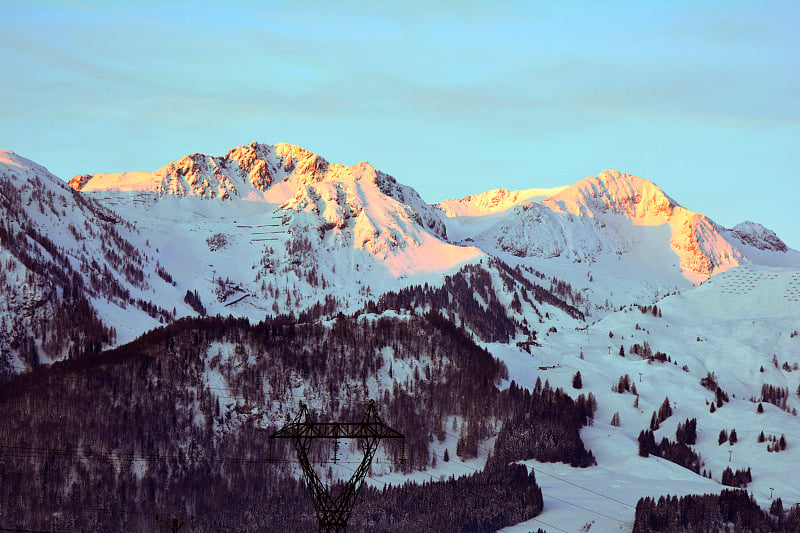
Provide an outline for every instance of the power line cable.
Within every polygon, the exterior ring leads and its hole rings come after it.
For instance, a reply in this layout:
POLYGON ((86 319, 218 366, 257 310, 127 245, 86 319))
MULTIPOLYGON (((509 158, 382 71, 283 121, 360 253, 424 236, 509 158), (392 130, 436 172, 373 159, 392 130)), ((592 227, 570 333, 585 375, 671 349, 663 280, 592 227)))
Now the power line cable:
MULTIPOLYGON (((541 473, 559 480, 563 482, 577 487, 609 500, 625 506, 631 509, 635 509, 635 507, 627 503, 588 488, 573 482, 571 482, 559 476, 554 475, 532 466, 530 468, 536 472, 540 472, 541 473)), ((492 452, 482 445, 477 446, 488 453, 492 452)), ((450 433, 445 431, 445 434, 455 438, 460 438, 450 433)))
POLYGON ((635 507, 627 503, 588 488, 564 479, 562 477, 551 474, 544 471, 531 466, 530 468, 535 472, 544 474, 559 480, 563 482, 577 487, 614 502, 618 503, 627 507, 631 509, 635 509, 635 507))
MULTIPOLYGON (((87 458, 93 457, 113 460, 128 459, 132 461, 167 460, 180 459, 179 454, 184 453, 178 450, 175 455, 157 454, 143 454, 124 452, 109 452, 81 449, 34 447, 27 447, 12 445, 0 444, 0 459, 5 457, 24 458, 48 460, 53 459, 70 458, 74 456, 81 456, 87 458)), ((199 461, 223 462, 255 464, 288 463, 299 464, 298 459, 259 459, 230 456, 202 456, 195 454, 186 454, 185 457, 190 457, 199 461)), ((360 464, 360 461, 354 460, 329 459, 313 463, 318 464, 360 464)), ((383 464, 394 465, 392 461, 373 461, 373 464, 383 464)))
POLYGON ((591 512, 604 517, 615 521, 621 524, 628 526, 632 526, 632 523, 625 521, 623 521, 605 514, 599 512, 579 505, 548 494, 542 493, 549 498, 583 510, 591 512))
MULTIPOLYGON (((627 526, 632 526, 632 523, 624 521, 618 519, 591 509, 573 503, 556 497, 542 491, 543 496, 547 496, 547 497, 557 501, 560 501, 567 504, 605 517, 627 526)), ((454 463, 456 464, 477 472, 480 470, 463 463, 454 463)), ((632 508, 633 507, 612 498, 607 498, 632 508)), ((569 483, 585 490, 590 490, 590 492, 595 492, 573 483, 569 483)), ((555 476, 542 472, 546 474, 566 482, 567 481, 555 476)), ((432 479, 434 478, 428 474, 432 479)), ((601 495, 603 494, 595 493, 597 494, 601 495)))
POLYGON ((562 532, 565 533, 569 533, 569 532, 556 526, 549 524, 548 523, 536 518, 533 518, 529 519, 542 524, 546 526, 562 532))
MULTIPOLYGON (((10 446, 2 446, 2 457, 8 457, 27 458, 44 460, 56 458, 65 458, 73 456, 98 457, 110 459, 121 459, 128 458, 132 460, 173 459, 176 457, 158 454, 148 454, 144 455, 124 453, 119 454, 89 450, 73 450, 66 448, 53 448, 10 446)), ((260 464, 277 463, 281 464, 298 463, 297 459, 267 460, 247 459, 239 457, 202 457, 201 459, 217 462, 253 463, 260 464)), ((543 492, 543 496, 615 521, 626 526, 633 525, 629 522, 624 521, 597 511, 551 495, 543 492)), ((117 512, 104 508, 78 507, 43 505, 52 509, 95 512, 112 514, 117 512)), ((618 500, 601 494, 546 472, 539 470, 539 472, 569 484, 588 491, 631 508, 633 507, 618 500)), ((356 471, 347 464, 360 464, 361 461, 326 460, 314 464, 338 464, 352 472, 356 471)), ((477 473, 481 470, 465 463, 453 461, 453 464, 477 473)), ((386 487, 389 483, 370 474, 370 479, 386 487)), ((427 475, 432 481, 437 481, 433 475, 423 470, 417 469, 411 471, 427 475)), ((381 461, 374 464, 383 464, 394 465, 392 461, 381 461)), ((560 531, 564 530, 540 521, 544 524, 560 531)), ((137 511, 123 511, 123 513, 133 513, 144 514, 137 511)), ((14 504, 19 502, 3 501, 7 504, 14 504)), ((25 531, 27 530, 11 530, 10 531, 25 531)))

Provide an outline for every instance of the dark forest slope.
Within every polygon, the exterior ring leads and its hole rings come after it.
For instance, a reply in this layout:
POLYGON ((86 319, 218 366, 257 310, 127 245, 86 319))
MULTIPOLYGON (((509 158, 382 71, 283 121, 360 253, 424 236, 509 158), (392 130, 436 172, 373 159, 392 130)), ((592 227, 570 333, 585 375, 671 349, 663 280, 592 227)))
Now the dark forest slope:
MULTIPOLYGON (((431 463, 430 442, 444 438, 444 421, 453 416, 461 417, 461 433, 457 452, 468 458, 499 425, 502 444, 493 453, 505 461, 490 461, 488 471, 465 478, 383 491, 367 490, 362 494, 350 529, 433 530, 447 521, 432 502, 476 498, 483 503, 458 511, 465 530, 493 529, 534 516, 541 508, 541 495, 532 477, 505 462, 534 457, 586 465, 594 461, 581 442, 578 431, 592 413, 591 402, 546 387, 530 393, 513 386, 502 392, 497 387, 506 369, 459 328, 434 312, 423 316, 344 318, 328 323, 299 323, 287 317, 253 326, 239 318, 185 319, 151 332, 121 348, 43 367, 0 386, 0 477, 0 495, 3 523, 28 528, 147 531, 155 513, 198 516, 192 530, 252 530, 290 523, 302 531, 313 525, 313 513, 302 485, 292 479, 293 455, 276 447, 273 464, 268 463, 268 434, 296 412, 296 383, 307 383, 305 394, 315 419, 360 420, 366 395, 373 394, 384 421, 407 435, 406 464, 399 464, 400 447, 385 444, 386 458, 401 470, 422 469, 431 463), (537 403, 547 407, 546 423, 531 415, 525 434, 543 445, 528 447, 501 435, 537 403), (225 379, 227 391, 208 384, 209 371, 225 379), (572 451, 567 455, 552 447, 554 434, 572 451), (402 517, 393 513, 398 497, 408 502, 402 517), (401 378, 393 365, 416 369, 401 378)), ((327 460, 331 446, 316 449, 317 460, 327 460)))

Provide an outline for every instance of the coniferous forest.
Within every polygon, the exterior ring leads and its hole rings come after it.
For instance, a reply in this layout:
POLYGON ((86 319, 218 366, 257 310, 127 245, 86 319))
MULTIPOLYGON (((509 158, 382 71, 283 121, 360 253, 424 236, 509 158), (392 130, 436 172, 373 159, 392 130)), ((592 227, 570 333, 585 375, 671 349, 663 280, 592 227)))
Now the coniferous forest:
POLYGON ((715 531, 778 532, 793 532, 800 531, 800 509, 796 507, 785 511, 779 498, 774 501, 769 513, 762 510, 751 496, 741 490, 724 490, 720 494, 692 495, 679 497, 661 496, 657 501, 652 498, 643 498, 637 503, 633 533, 677 532, 688 533, 715 531))
MULTIPOLYGON (((151 531, 155 515, 195 517, 191 531, 314 530, 316 518, 290 448, 278 446, 270 453, 267 436, 296 414, 298 400, 309 403, 314 420, 358 420, 363 416, 364 402, 373 395, 384 422, 407 435, 403 463, 398 443, 384 443, 385 459, 398 471, 409 472, 431 464, 430 444, 453 431, 448 422, 456 416, 461 422, 451 460, 474 457, 485 438, 498 433, 486 470, 454 479, 434 480, 422 485, 363 489, 350 522, 351 531, 452 531, 455 523, 464 531, 492 530, 531 518, 542 510, 542 496, 533 476, 511 461, 531 458, 587 466, 595 461, 580 439, 579 430, 593 415, 592 397, 575 400, 546 384, 531 392, 514 386, 501 391, 497 386, 506 373, 505 366, 475 344, 466 332, 436 312, 392 318, 370 316, 338 317, 329 325, 283 317, 252 325, 242 318, 187 318, 150 332, 134 342, 106 352, 88 354, 40 369, 0 386, 0 466, 3 521, 28 529, 112 531, 151 531), (227 383, 224 392, 208 383, 227 383), (375 380, 378 375, 391 376, 388 382, 375 380), (395 353, 392 360, 383 356, 388 349, 395 353), (509 430, 518 425, 524 433, 509 430)), ((315 449, 315 459, 323 463, 331 452, 329 445, 315 449)))

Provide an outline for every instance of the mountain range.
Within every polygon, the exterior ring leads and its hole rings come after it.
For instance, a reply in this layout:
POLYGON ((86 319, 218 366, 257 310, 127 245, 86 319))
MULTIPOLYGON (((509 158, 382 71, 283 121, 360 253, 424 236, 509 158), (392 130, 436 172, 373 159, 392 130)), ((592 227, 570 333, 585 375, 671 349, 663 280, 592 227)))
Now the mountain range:
MULTIPOLYGON (((526 464, 544 495, 543 509, 507 513, 491 527, 523 532, 547 524, 571 531, 635 529, 637 499, 647 496, 720 492, 726 466, 753 470, 748 489, 764 510, 780 496, 785 505, 800 501, 800 492, 787 465, 800 461, 800 371, 800 255, 769 229, 749 220, 729 229, 685 208, 649 180, 611 169, 555 189, 495 190, 428 205, 415 190, 364 161, 351 166, 333 163, 297 145, 253 143, 219 156, 192 153, 151 172, 77 175, 67 182, 11 151, 0 151, 0 265, 0 400, 39 407, 31 389, 57 396, 67 374, 85 375, 80 360, 99 367, 143 353, 157 361, 171 353, 164 331, 199 350, 199 366, 191 378, 176 369, 175 388, 198 387, 198 393, 183 398, 177 417, 195 416, 193 424, 209 428, 207 461, 222 443, 240 442, 251 426, 276 427, 304 400, 320 413, 347 413, 346 400, 379 396, 390 423, 406 423, 427 411, 410 403, 425 400, 435 416, 412 442, 414 468, 401 468, 389 449, 368 483, 376 487, 491 470, 492 457, 506 457, 526 464), (591 451, 566 458, 545 458, 544 451, 511 453, 509 432, 524 402, 518 388, 543 395, 541 382, 583 405, 577 395, 590 393, 596 404, 576 440, 591 451), (685 430, 684 420, 696 423, 696 468, 663 443, 642 457, 642 432, 653 431, 660 441, 685 430), (278 364, 275 345, 236 340, 287 327, 310 339, 278 364), (331 383, 328 371, 314 370, 327 346, 337 345, 349 369, 331 383), (340 330, 358 331, 372 322, 376 329, 367 355, 339 338, 340 330), (471 379, 482 380, 488 405, 475 411, 474 398, 456 400, 471 379), (425 335, 470 355, 469 361, 409 341, 425 335), (783 450, 767 450, 780 435, 789 443, 783 450), (270 368, 296 365, 298 370, 272 375, 270 368), (739 444, 720 439, 735 426, 739 444), (665 402, 671 413, 655 422, 665 402), (242 321, 218 326, 219 317, 242 321)), ((174 441, 147 441, 129 454, 171 454, 194 445, 188 428, 174 441)), ((138 512, 148 508, 143 473, 133 469, 138 512)), ((0 430, 8 447, 14 421, 3 417, 0 430)), ((141 376, 140 390, 149 390, 150 370, 132 366, 141 376)), ((99 473, 86 476, 84 492, 102 481, 99 473)), ((80 419, 65 406, 61 418, 80 419)), ((182 511, 202 512, 184 500, 182 511)), ((110 371, 108 384, 124 378, 110 371)))

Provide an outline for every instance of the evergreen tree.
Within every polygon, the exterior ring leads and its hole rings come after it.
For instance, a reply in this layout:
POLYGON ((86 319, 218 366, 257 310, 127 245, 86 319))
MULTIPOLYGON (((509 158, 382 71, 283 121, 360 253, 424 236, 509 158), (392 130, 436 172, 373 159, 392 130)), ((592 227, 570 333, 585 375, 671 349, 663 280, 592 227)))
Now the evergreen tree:
POLYGON ((723 428, 720 432, 718 438, 718 444, 720 445, 728 440, 728 436, 727 431, 723 428))
POLYGON ((671 407, 670 402, 668 397, 666 397, 659 409, 658 414, 658 423, 662 422, 672 415, 673 412, 671 407))
POLYGON ((651 431, 655 431, 660 428, 656 413, 654 411, 651 416, 651 420, 649 426, 651 431))
POLYGON ((572 380, 572 384, 573 388, 577 389, 581 389, 582 387, 582 379, 580 371, 577 371, 574 375, 572 380))
POLYGON ((770 507, 770 514, 771 514, 777 517, 782 518, 784 514, 784 511, 782 501, 780 497, 777 497, 772 503, 770 507))
POLYGON ((648 457, 652 453, 657 452, 657 447, 654 436, 653 432, 649 430, 644 430, 640 432, 638 439, 639 445, 639 450, 638 452, 641 457, 648 457))
POLYGON ((676 432, 676 438, 679 443, 690 445, 694 445, 696 442, 696 426, 697 420, 694 418, 690 420, 688 419, 683 423, 679 423, 676 432))

